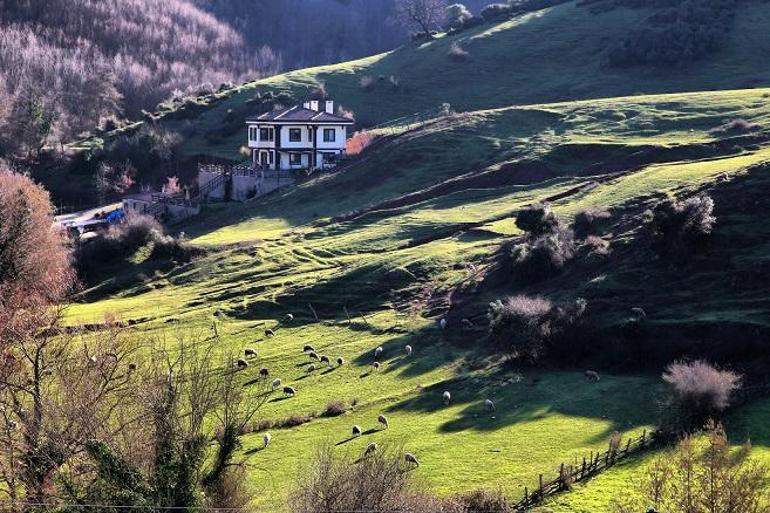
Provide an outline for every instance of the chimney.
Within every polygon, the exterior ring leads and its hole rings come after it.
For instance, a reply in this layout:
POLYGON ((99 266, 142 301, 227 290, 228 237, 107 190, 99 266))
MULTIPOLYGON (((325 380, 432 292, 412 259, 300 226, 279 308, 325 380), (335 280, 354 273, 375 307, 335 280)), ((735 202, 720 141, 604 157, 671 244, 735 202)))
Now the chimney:
POLYGON ((314 100, 310 101, 310 109, 317 112, 318 110, 319 112, 319 103, 317 100, 314 100))
POLYGON ((328 100, 326 101, 325 102, 325 112, 329 114, 334 114, 334 103, 332 100, 328 100))
POLYGON ((311 107, 311 102, 304 102, 303 107, 306 109, 310 109, 311 107))

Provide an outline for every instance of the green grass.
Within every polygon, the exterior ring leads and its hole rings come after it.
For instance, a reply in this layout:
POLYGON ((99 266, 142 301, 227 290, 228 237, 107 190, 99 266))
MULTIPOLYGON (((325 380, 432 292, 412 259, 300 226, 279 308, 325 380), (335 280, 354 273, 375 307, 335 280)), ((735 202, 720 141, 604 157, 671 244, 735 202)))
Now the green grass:
MULTIPOLYGON (((422 460, 418 476, 430 489, 445 495, 497 485, 515 498, 536 483, 538 473, 553 475, 559 464, 603 448, 614 429, 633 434, 654 424, 659 386, 655 375, 603 373, 600 384, 585 383, 581 369, 518 369, 507 367, 484 351, 483 320, 476 329, 442 334, 434 321, 453 286, 474 281, 469 263, 486 270, 496 249, 517 233, 512 219, 523 206, 550 198, 555 211, 567 222, 581 207, 613 207, 619 222, 606 237, 617 244, 617 258, 602 266, 577 266, 554 280, 518 291, 509 285, 483 287, 471 298, 471 313, 482 312, 488 300, 521 291, 561 298, 587 297, 605 310, 608 325, 623 318, 631 306, 644 306, 659 337, 647 351, 661 351, 687 327, 702 331, 725 322, 752 328, 766 326, 770 307, 763 287, 735 286, 766 262, 768 231, 764 219, 770 150, 762 145, 764 133, 729 136, 712 130, 738 116, 766 126, 770 118, 766 89, 628 97, 487 109, 452 116, 400 135, 346 171, 313 177, 296 187, 243 205, 215 206, 179 228, 208 253, 189 264, 166 268, 145 260, 146 252, 134 255, 108 279, 88 284, 83 300, 68 308, 67 323, 96 323, 109 311, 139 322, 138 329, 163 329, 172 318, 183 328, 206 327, 219 318, 225 349, 258 348, 261 358, 249 373, 264 365, 300 391, 296 398, 268 403, 259 418, 274 419, 322 411, 330 400, 358 398, 356 409, 338 418, 317 418, 298 428, 273 430, 273 445, 253 456, 254 505, 282 512, 291 483, 318 443, 345 441, 353 424, 375 429, 377 414, 387 413, 392 428, 345 442, 336 450, 360 452, 369 441, 401 443, 422 460), (712 263, 680 272, 632 249, 640 212, 664 196, 691 193, 707 188, 717 200, 719 222, 713 248, 698 263, 712 263), (299 351, 307 342, 332 357, 343 356, 348 363, 339 369, 304 377, 307 360, 299 351), (372 350, 382 344, 388 356, 380 373, 369 373, 372 350), (296 325, 281 327, 273 339, 262 335, 289 311, 296 315, 296 325), (499 406, 495 420, 482 410, 484 398, 493 397, 499 406), (448 409, 439 405, 442 390, 451 390, 454 400, 448 409), (411 359, 400 356, 406 343, 416 347, 411 359), (314 323, 307 304, 312 304, 324 322, 314 323), (353 326, 346 326, 344 306, 355 316, 353 326), (726 172, 731 180, 718 184, 718 176, 726 172), (368 327, 357 313, 365 312, 368 327)), ((559 497, 549 506, 601 511, 634 462, 599 477, 575 493, 559 497)), ((246 451, 260 446, 261 434, 246 436, 246 451)), ((764 418, 758 413, 745 422, 753 429, 764 418)))
MULTIPOLYGON (((770 74, 763 59, 770 49, 765 29, 770 20, 770 5, 754 0, 740 7, 732 33, 721 52, 686 67, 660 70, 636 67, 612 69, 604 66, 601 57, 609 41, 623 36, 649 14, 648 10, 619 8, 598 15, 572 2, 500 23, 484 25, 457 35, 447 36, 425 43, 410 43, 390 52, 354 61, 300 70, 245 84, 199 100, 187 118, 174 110, 160 121, 161 125, 185 135, 184 154, 195 156, 203 154, 238 159, 238 147, 244 143, 244 132, 239 130, 212 144, 204 135, 211 130, 219 132, 229 111, 249 115, 251 109, 246 102, 257 92, 285 91, 301 97, 322 83, 331 97, 354 112, 360 124, 367 126, 436 107, 445 102, 462 112, 529 104, 671 92, 685 92, 770 86, 770 74), (447 55, 450 44, 460 43, 472 58, 465 62, 453 62, 447 55), (374 89, 364 91, 358 83, 364 75, 376 78, 374 89), (393 75, 401 85, 395 89, 388 80, 393 75)), ((82 149, 101 145, 104 139, 96 138, 72 146, 82 149)), ((632 109, 625 116, 646 115, 632 109)))

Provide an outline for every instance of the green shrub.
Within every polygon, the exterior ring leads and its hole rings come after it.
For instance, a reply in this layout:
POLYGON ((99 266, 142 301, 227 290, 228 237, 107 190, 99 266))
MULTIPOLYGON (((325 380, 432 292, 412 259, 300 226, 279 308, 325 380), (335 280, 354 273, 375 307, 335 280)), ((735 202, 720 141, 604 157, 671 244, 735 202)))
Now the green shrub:
POLYGON ((498 300, 490 304, 487 316, 489 323, 489 339, 499 349, 510 353, 514 358, 532 362, 542 360, 547 354, 557 360, 573 360, 568 341, 578 337, 578 329, 582 327, 587 306, 587 301, 579 299, 572 303, 556 304, 540 296, 517 295, 503 300, 498 300))
POLYGON ((558 230, 560 231, 541 236, 534 240, 524 242, 513 247, 510 256, 514 277, 518 281, 525 283, 533 283, 551 278, 561 273, 566 266, 575 256, 575 246, 572 232, 567 230, 558 230))
POLYGON ((646 213, 649 219, 648 227, 655 246, 661 253, 680 257, 689 255, 700 245, 705 241, 712 232, 717 219, 713 216, 714 202, 710 197, 704 194, 679 202, 670 199, 660 203, 652 212, 646 213))
POLYGON ((548 205, 540 204, 535 204, 524 208, 519 211, 516 217, 516 226, 523 231, 530 237, 536 237, 551 233, 557 230, 561 224, 548 205))
POLYGON ((575 214, 573 228, 576 236, 580 238, 585 238, 591 235, 596 235, 603 232, 612 216, 608 210, 603 208, 590 208, 582 210, 575 214))

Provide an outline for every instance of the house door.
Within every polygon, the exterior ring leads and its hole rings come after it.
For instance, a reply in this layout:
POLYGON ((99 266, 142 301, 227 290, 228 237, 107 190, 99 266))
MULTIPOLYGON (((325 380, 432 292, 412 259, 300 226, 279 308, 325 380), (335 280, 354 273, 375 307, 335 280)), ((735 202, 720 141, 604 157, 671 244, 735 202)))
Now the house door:
POLYGON ((269 162, 269 153, 267 152, 261 152, 260 155, 260 164, 265 167, 268 166, 269 162))

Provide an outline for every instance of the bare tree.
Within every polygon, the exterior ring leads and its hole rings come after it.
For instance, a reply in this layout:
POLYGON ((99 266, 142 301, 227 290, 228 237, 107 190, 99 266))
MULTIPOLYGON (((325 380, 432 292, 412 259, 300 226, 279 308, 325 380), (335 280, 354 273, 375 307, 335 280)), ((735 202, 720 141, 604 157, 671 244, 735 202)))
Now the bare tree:
POLYGON ((447 5, 445 0, 397 0, 395 6, 395 17, 396 21, 413 30, 415 30, 422 34, 428 39, 432 38, 432 31, 440 28, 443 24, 446 14, 446 9, 447 5))
POLYGON ((686 436, 675 449, 659 456, 644 469, 635 489, 628 493, 613 506, 616 513, 630 513, 649 509, 674 513, 739 512, 766 513, 770 510, 770 493, 766 485, 770 473, 767 467, 748 459, 750 445, 745 445, 740 451, 732 451, 722 426, 712 424, 707 428, 707 440, 686 436))
POLYGON ((127 408, 133 387, 132 358, 137 350, 136 343, 128 340, 119 324, 109 318, 104 332, 73 335, 59 327, 60 309, 48 309, 39 312, 50 324, 34 332, 20 332, 6 352, 5 359, 13 364, 11 371, 0 376, 0 432, 6 449, 0 457, 0 476, 5 484, 0 488, 10 499, 17 500, 22 494, 27 501, 46 502, 58 471, 80 453, 86 440, 93 438, 111 439, 136 418, 118 415, 122 408, 127 408))

